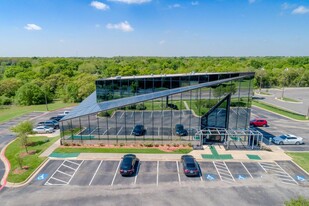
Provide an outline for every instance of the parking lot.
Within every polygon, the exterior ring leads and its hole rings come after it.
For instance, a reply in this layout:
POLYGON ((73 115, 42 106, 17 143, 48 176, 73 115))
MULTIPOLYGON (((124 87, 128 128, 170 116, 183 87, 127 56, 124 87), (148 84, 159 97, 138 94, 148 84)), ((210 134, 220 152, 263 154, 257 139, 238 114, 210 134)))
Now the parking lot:
POLYGON ((50 160, 47 164, 32 181, 31 184, 35 185, 48 186, 73 185, 86 186, 96 186, 96 185, 117 187, 118 186, 132 186, 155 185, 157 186, 167 184, 185 184, 188 182, 195 182, 201 184, 207 184, 207 182, 218 181, 234 184, 270 176, 274 177, 280 183, 296 185, 308 185, 309 181, 309 176, 305 173, 292 162, 288 161, 268 162, 236 162, 214 161, 199 161, 200 173, 199 177, 188 177, 184 175, 182 164, 178 161, 140 161, 136 164, 135 173, 129 177, 124 177, 119 174, 119 167, 122 160, 50 160))

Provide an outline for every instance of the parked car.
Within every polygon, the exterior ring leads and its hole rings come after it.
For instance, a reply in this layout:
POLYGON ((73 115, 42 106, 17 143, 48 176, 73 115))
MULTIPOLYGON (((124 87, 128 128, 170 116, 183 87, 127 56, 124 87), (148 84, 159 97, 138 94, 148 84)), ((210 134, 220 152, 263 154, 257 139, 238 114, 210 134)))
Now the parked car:
POLYGON ((135 167, 138 161, 136 155, 132 154, 128 154, 123 156, 119 171, 122 176, 129 176, 135 173, 135 167))
POLYGON ((183 166, 183 170, 185 175, 188 176, 200 176, 200 174, 198 164, 195 159, 192 155, 182 155, 181 158, 181 162, 183 166))
POLYGON ((177 124, 176 123, 175 128, 176 135, 181 136, 187 136, 188 134, 188 132, 185 128, 184 130, 184 126, 181 124, 177 124))
POLYGON ((39 126, 46 126, 51 127, 55 129, 57 129, 59 126, 59 122, 58 125, 53 122, 54 121, 49 120, 44 122, 40 122, 36 125, 39 126))
POLYGON ((65 115, 59 115, 61 116, 51 117, 50 120, 55 120, 59 122, 64 116, 65 115))
POLYGON ((268 123, 266 119, 258 118, 256 118, 250 121, 250 125, 256 127, 264 127, 268 126, 268 123))
POLYGON ((69 111, 63 111, 63 112, 58 114, 58 116, 64 116, 69 114, 71 112, 69 111))
POLYGON ((39 126, 35 128, 34 127, 33 131, 39 133, 53 133, 54 132, 54 128, 46 126, 39 126))
POLYGON ((272 139, 272 141, 273 143, 281 145, 286 144, 293 144, 297 145, 304 144, 303 139, 304 138, 300 137, 290 134, 282 134, 284 135, 277 136, 272 139))
POLYGON ((146 132, 146 131, 143 125, 138 125, 140 124, 136 125, 135 126, 133 129, 132 134, 135 136, 141 136, 145 134, 146 132))

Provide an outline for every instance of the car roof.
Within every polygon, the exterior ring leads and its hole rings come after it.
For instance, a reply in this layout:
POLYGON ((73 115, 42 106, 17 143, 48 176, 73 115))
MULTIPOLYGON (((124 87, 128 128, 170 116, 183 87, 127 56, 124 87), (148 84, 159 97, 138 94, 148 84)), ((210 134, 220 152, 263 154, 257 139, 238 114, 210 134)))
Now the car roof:
POLYGON ((136 155, 134 154, 127 154, 123 156, 123 158, 130 157, 136 157, 136 155))

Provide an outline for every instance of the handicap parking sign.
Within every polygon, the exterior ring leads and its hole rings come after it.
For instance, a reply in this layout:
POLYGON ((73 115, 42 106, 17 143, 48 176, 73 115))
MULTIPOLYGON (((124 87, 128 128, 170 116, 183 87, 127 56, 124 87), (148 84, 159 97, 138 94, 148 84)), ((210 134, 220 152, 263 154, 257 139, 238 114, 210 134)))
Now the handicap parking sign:
POLYGON ((49 174, 41 173, 43 174, 39 174, 37 178, 37 180, 40 180, 38 181, 46 179, 48 175, 49 174))
POLYGON ((246 176, 244 175, 239 174, 237 177, 238 180, 242 180, 246 179, 246 176))
POLYGON ((301 176, 297 176, 297 180, 299 181, 303 181, 301 182, 305 181, 305 178, 301 176))
POLYGON ((210 181, 212 181, 216 179, 216 175, 212 174, 205 174, 206 179, 210 181))

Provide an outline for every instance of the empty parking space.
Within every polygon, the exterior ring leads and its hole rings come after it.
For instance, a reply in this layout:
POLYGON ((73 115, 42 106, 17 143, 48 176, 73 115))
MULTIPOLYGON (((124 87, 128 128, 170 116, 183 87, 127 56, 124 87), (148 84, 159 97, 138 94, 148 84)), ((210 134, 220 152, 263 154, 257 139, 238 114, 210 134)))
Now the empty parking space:
POLYGON ((117 169, 119 167, 120 163, 120 161, 113 161, 103 160, 95 171, 96 171, 93 177, 92 178, 92 182, 88 183, 91 185, 111 185, 114 179, 116 172, 118 172, 117 169))
POLYGON ((244 165, 240 162, 226 162, 226 166, 230 169, 229 170, 233 176, 235 180, 244 180, 249 178, 253 178, 251 174, 244 165))
POLYGON ((81 166, 72 179, 70 183, 72 185, 89 185, 90 182, 92 178, 95 174, 94 174, 101 161, 85 161, 81 166))
POLYGON ((253 162, 243 162, 242 164, 244 165, 252 176, 254 178, 259 178, 266 174, 265 170, 257 163, 253 162))
POLYGON ((156 184, 157 182, 157 161, 142 161, 141 160, 136 183, 137 184, 156 184))
POLYGON ((159 162, 158 163, 158 183, 175 182, 179 182, 178 171, 176 161, 161 161, 159 162))
POLYGON ((291 161, 276 161, 277 164, 284 170, 296 181, 301 184, 307 184, 309 181, 309 175, 302 170, 296 165, 291 161))
POLYGON ((209 181, 220 180, 220 178, 215 167, 214 163, 212 162, 199 162, 200 168, 201 168, 202 176, 204 181, 209 181))

